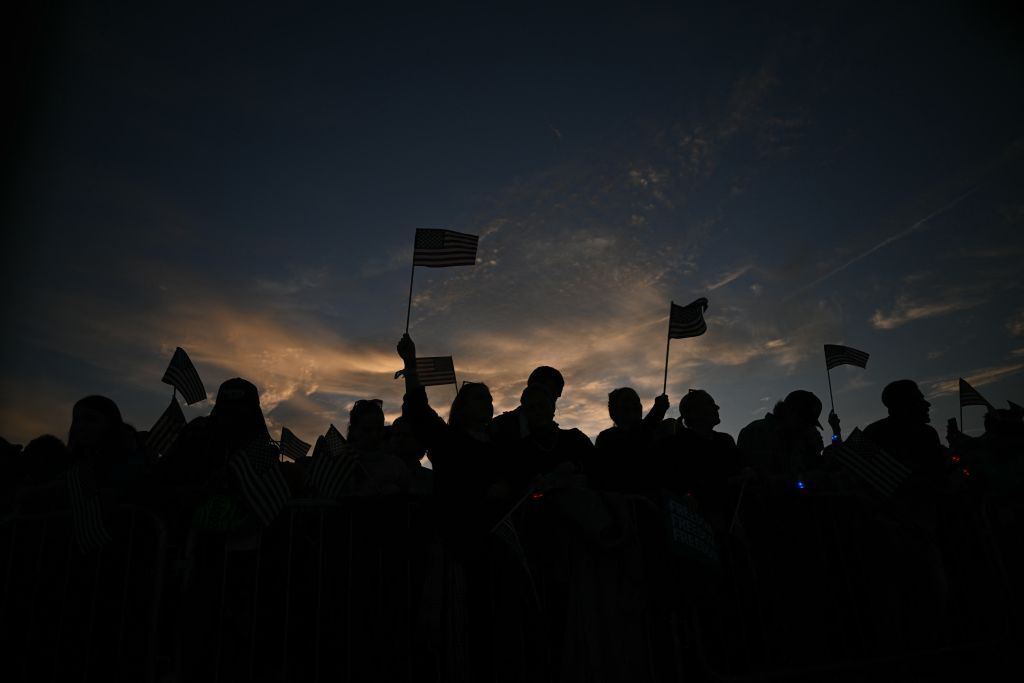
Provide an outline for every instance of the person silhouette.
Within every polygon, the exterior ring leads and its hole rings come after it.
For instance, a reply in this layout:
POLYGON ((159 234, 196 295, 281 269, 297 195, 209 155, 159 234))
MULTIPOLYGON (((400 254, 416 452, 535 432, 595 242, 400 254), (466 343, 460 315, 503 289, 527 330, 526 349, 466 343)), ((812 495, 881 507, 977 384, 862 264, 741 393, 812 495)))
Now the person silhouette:
MULTIPOLYGON (((526 437, 529 433, 529 422, 521 405, 511 411, 506 412, 494 418, 491 424, 492 435, 495 439, 506 443, 510 443, 526 437)), ((538 387, 544 389, 555 403, 561 397, 564 387, 564 380, 562 374, 555 368, 548 366, 539 366, 532 371, 527 380, 527 387, 538 387)))
POLYGON ((802 477, 804 473, 815 470, 822 466, 821 455, 824 445, 820 432, 822 426, 819 420, 823 403, 812 393, 805 390, 795 390, 788 394, 784 400, 777 403, 765 417, 752 422, 741 430, 737 441, 744 460, 762 475, 790 479, 802 477))
POLYGON ((659 473, 655 462, 654 443, 658 432, 669 406, 668 395, 659 395, 647 415, 643 416, 641 400, 635 389, 624 387, 611 391, 608 396, 608 410, 614 426, 600 432, 595 442, 596 451, 588 473, 596 489, 649 495, 658 487, 659 473))

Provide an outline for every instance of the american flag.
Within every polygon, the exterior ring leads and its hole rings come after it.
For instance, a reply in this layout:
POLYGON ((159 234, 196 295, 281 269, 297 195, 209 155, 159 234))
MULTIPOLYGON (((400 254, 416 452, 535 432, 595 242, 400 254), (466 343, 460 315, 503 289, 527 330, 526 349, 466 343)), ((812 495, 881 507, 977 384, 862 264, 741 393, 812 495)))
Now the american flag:
POLYGON ((206 395, 205 388, 193 364, 187 354, 181 347, 177 347, 168 367, 163 375, 162 382, 171 385, 181 392, 187 404, 191 405, 205 399, 206 395))
POLYGON ((172 397, 170 404, 150 430, 145 444, 155 453, 162 455, 169 451, 181 430, 187 422, 176 398, 172 397))
POLYGON ((478 240, 478 236, 442 229, 416 229, 413 266, 444 267, 466 265, 475 265, 478 240))
POLYGON ((248 448, 235 454, 229 462, 229 467, 236 479, 243 497, 253 512, 265 526, 269 525, 285 505, 290 497, 290 491, 278 464, 279 449, 270 442, 253 444, 248 448))
POLYGON ((907 478, 910 474, 910 470, 897 460, 888 455, 865 437, 859 428, 855 428, 845 441, 832 447, 834 455, 841 464, 877 490, 884 496, 890 497, 907 478))
POLYGON ((456 384, 456 379, 452 356, 446 357, 422 357, 416 358, 416 373, 421 386, 456 384))
POLYGON ((869 357, 868 353, 850 347, 838 345, 825 344, 824 349, 827 369, 829 370, 841 365, 853 365, 861 368, 865 368, 869 357))
POLYGON ((355 455, 344 443, 339 451, 332 453, 329 445, 326 445, 327 437, 322 437, 325 447, 316 454, 307 470, 305 481, 306 485, 315 491, 320 498, 334 500, 341 496, 345 484, 353 472, 357 463, 355 455))
POLYGON ((681 306, 671 303, 669 330, 669 338, 686 338, 699 336, 705 333, 707 329, 702 312, 708 308, 708 300, 702 297, 686 306, 681 306))
POLYGON ((77 465, 68 470, 66 477, 71 504, 74 539, 80 551, 86 554, 101 547, 112 540, 104 524, 100 503, 91 471, 82 465, 77 465))
POLYGON ((341 453, 346 444, 346 440, 332 423, 324 436, 325 445, 328 451, 332 455, 337 455, 341 453))
POLYGON ((975 389, 962 378, 959 378, 959 402, 961 407, 968 406, 987 406, 990 410, 994 407, 975 389))
POLYGON ((297 461, 305 457, 309 451, 311 444, 304 442, 292 433, 287 427, 283 427, 280 441, 281 453, 293 461, 297 461))

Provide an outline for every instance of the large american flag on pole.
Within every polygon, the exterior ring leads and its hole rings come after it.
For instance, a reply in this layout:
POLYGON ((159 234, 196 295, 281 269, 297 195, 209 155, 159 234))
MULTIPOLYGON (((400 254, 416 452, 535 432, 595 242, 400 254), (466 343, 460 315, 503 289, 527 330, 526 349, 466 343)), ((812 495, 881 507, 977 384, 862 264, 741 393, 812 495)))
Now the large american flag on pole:
POLYGON ((184 415, 176 398, 172 397, 170 404, 149 431, 145 444, 155 453, 162 455, 170 449, 179 433, 186 423, 184 415))
POLYGON ((204 386, 193 364, 187 354, 181 347, 177 347, 168 367, 165 372, 161 381, 174 387, 181 392, 187 404, 191 405, 205 399, 206 393, 204 386))
POLYGON ((453 359, 450 355, 446 357, 416 357, 416 373, 421 386, 443 385, 456 383, 453 359))
POLYGON ((992 405, 975 389, 967 382, 963 378, 959 378, 959 403, 961 407, 968 406, 984 406, 990 409, 993 409, 992 405))
POLYGON ((829 344, 825 344, 824 349, 827 369, 829 370, 841 365, 853 365, 861 368, 865 368, 869 357, 868 353, 846 346, 829 344))
POLYGON ((840 463, 886 497, 891 497, 898 488, 910 475, 910 470, 897 460, 887 454, 864 436, 857 427, 844 442, 834 445, 831 450, 840 463))
POLYGON ((671 306, 669 328, 669 338, 685 338, 699 336, 705 333, 707 328, 703 315, 708 306, 708 300, 702 297, 685 306, 680 306, 672 302, 671 306))
POLYGON ((475 265, 478 240, 478 236, 442 229, 416 229, 413 263, 414 266, 436 267, 443 267, 467 265, 475 265))

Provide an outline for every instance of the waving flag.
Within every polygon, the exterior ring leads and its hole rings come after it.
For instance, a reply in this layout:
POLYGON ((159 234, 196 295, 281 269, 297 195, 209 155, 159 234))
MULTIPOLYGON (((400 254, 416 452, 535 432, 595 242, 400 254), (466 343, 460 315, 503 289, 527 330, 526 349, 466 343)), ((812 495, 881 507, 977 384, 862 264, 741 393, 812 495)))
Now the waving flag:
POLYGON ((453 360, 451 356, 445 357, 428 357, 416 358, 416 372, 421 386, 443 385, 456 383, 453 360))
POLYGON ((865 437, 857 427, 845 441, 830 448, 840 463, 886 497, 890 497, 910 474, 910 470, 897 460, 888 455, 865 437))
POLYGON ((993 408, 991 404, 975 389, 962 378, 959 378, 959 402, 961 407, 968 406, 984 406, 992 410, 993 408))
POLYGON ((71 504, 73 533, 76 544, 82 553, 87 554, 112 541, 103 521, 102 511, 91 468, 81 465, 76 465, 67 471, 66 478, 71 504))
POLYGON ((181 393, 188 405, 192 405, 207 398, 205 388, 193 364, 187 354, 181 347, 177 347, 168 367, 163 375, 162 382, 173 386, 181 393))
POLYGON ((861 368, 865 368, 869 357, 868 353, 850 347, 838 345, 825 344, 824 349, 826 361, 826 365, 829 370, 841 365, 853 365, 861 368))
POLYGON ((278 464, 279 449, 271 443, 259 444, 259 443, 235 454, 229 462, 229 467, 236 479, 243 497, 257 518, 266 526, 272 522, 290 498, 290 491, 278 464))
POLYGON ((708 300, 702 297, 686 306, 681 306, 671 303, 669 330, 669 338, 673 339, 695 337, 704 334, 707 328, 703 315, 708 306, 708 300))
POLYGON ((304 458, 309 451, 311 444, 304 442, 293 434, 288 428, 284 427, 282 433, 280 442, 281 452, 284 456, 294 461, 304 458))
POLYGON ((357 465, 356 455, 344 444, 337 453, 330 453, 330 446, 326 445, 327 437, 321 437, 325 443, 325 447, 316 454, 307 470, 305 481, 306 485, 315 491, 318 496, 325 499, 336 499, 341 496, 345 485, 357 465))
POLYGON ((184 415, 176 398, 172 397, 170 404, 150 430, 145 444, 155 453, 162 455, 170 449, 179 433, 186 423, 184 415))
POLYGON ((345 439, 332 423, 324 436, 325 445, 330 455, 337 455, 341 453, 346 443, 345 439))
POLYGON ((413 262, 413 266, 442 267, 469 265, 475 265, 478 240, 478 236, 442 229, 416 229, 413 262))

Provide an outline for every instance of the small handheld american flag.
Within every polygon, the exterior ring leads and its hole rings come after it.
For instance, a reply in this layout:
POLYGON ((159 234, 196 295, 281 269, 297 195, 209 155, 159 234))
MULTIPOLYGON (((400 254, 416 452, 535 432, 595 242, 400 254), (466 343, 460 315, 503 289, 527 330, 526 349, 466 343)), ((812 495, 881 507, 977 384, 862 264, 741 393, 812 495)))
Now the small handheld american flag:
POLYGON ((168 367, 163 376, 161 381, 174 387, 181 392, 187 404, 191 405, 205 399, 206 393, 204 386, 192 362, 186 352, 181 347, 177 347, 168 367))
POLYGON ((865 368, 869 357, 868 353, 850 347, 830 344, 825 344, 824 349, 827 369, 829 370, 841 365, 853 365, 861 368, 865 368))
POLYGON ((475 265, 478 242, 478 236, 449 230, 437 229, 416 229, 413 266, 442 267, 468 265, 475 265))
POLYGON ((673 339, 694 337, 702 335, 706 332, 707 328, 703 315, 708 306, 708 300, 702 297, 686 306, 680 306, 671 302, 669 329, 669 338, 673 339))

